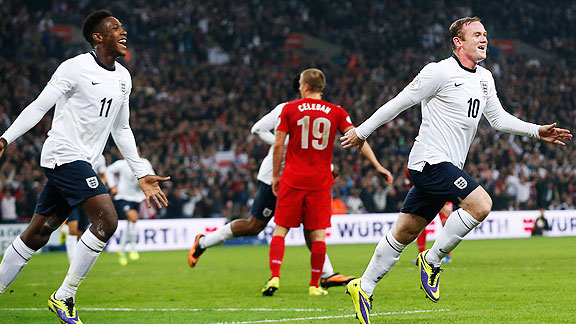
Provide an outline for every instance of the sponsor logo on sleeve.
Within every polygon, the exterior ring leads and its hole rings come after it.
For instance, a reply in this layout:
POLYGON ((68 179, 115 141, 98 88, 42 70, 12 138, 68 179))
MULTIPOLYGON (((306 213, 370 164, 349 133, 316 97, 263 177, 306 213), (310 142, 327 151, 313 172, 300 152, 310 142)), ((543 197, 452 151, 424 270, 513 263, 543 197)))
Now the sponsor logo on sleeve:
POLYGON ((410 87, 415 90, 419 89, 421 82, 418 78, 416 78, 410 83, 410 87))

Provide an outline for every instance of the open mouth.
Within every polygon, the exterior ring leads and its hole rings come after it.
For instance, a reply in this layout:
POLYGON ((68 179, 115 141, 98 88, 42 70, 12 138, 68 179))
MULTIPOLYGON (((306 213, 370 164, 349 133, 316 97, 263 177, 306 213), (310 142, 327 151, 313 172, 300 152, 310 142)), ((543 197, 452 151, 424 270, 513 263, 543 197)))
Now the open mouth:
POLYGON ((128 48, 127 47, 126 45, 127 41, 126 39, 121 39, 117 42, 124 48, 128 48))

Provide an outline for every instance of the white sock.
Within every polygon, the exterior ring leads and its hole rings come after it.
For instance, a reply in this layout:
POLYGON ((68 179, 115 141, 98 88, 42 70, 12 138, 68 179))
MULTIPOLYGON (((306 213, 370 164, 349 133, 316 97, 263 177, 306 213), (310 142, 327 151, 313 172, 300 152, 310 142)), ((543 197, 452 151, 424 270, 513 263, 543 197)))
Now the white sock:
POLYGON ((395 265, 406 246, 395 239, 390 230, 380 241, 377 246, 370 262, 361 279, 361 289, 369 296, 371 296, 377 284, 390 269, 395 265))
POLYGON ((231 223, 228 223, 221 228, 207 235, 200 240, 199 244, 201 248, 208 248, 221 243, 228 240, 233 237, 233 235, 231 227, 231 223))
POLYGON ((467 212, 461 208, 453 212, 449 217, 444 226, 440 231, 437 238, 429 252, 426 255, 426 261, 437 267, 441 265, 441 260, 455 248, 462 241, 463 237, 479 224, 480 222, 474 218, 467 212))
POLYGON ((6 289, 18 276, 26 265, 30 258, 34 255, 35 251, 29 248, 22 240, 19 235, 6 250, 0 265, 0 294, 2 294, 6 289))
POLYGON ((129 243, 130 245, 130 249, 134 251, 136 250, 136 245, 137 233, 136 224, 137 223, 128 221, 127 224, 126 240, 125 244, 129 243))
POLYGON ((84 279, 96 261, 102 251, 107 243, 100 240, 89 230, 87 230, 80 239, 76 248, 76 252, 67 274, 61 286, 57 291, 55 297, 59 300, 64 300, 70 297, 74 298, 79 285, 84 279))
POLYGON ((71 264, 74 256, 75 250, 75 248, 78 242, 78 238, 77 235, 72 235, 68 234, 66 237, 65 246, 66 246, 66 250, 69 261, 70 265, 71 264))
POLYGON ((331 276, 335 273, 333 267, 329 258, 327 254, 325 256, 325 261, 323 266, 321 278, 327 278, 331 276))

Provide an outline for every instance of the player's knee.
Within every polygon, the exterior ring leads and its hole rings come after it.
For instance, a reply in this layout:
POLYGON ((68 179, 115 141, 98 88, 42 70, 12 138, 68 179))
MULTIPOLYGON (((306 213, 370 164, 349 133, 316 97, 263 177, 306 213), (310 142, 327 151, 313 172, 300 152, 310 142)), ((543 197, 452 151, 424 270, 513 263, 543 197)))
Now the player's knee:
POLYGON ((117 217, 113 217, 109 215, 104 215, 95 222, 91 225, 94 227, 96 235, 101 241, 107 242, 112 236, 116 230, 118 226, 118 221, 117 217))
POLYGON ((21 238, 26 245, 32 249, 37 250, 45 246, 48 242, 53 231, 55 231, 59 226, 55 226, 49 222, 45 222, 36 232, 32 232, 28 229, 21 234, 21 238))
POLYGON ((483 195, 477 210, 478 213, 483 219, 487 217, 491 210, 492 206, 492 200, 488 193, 484 192, 484 195, 483 195))
POLYGON ((393 231, 394 238, 399 242, 403 244, 408 244, 412 242, 419 236, 420 232, 405 228, 394 232, 393 231))

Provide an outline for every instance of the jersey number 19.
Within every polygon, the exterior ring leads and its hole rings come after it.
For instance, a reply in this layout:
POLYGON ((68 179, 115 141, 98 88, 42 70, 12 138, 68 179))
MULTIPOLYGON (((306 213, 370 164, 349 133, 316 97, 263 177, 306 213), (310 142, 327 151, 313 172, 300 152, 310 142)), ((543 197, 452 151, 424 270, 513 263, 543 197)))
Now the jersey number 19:
MULTIPOLYGON (((312 136, 313 138, 311 142, 313 148, 317 150, 323 150, 328 146, 330 133, 331 123, 329 119, 322 117, 320 117, 313 120, 312 125, 312 136)), ((302 126, 301 139, 301 149, 309 149, 310 120, 310 116, 305 116, 296 122, 298 126, 302 126)))

